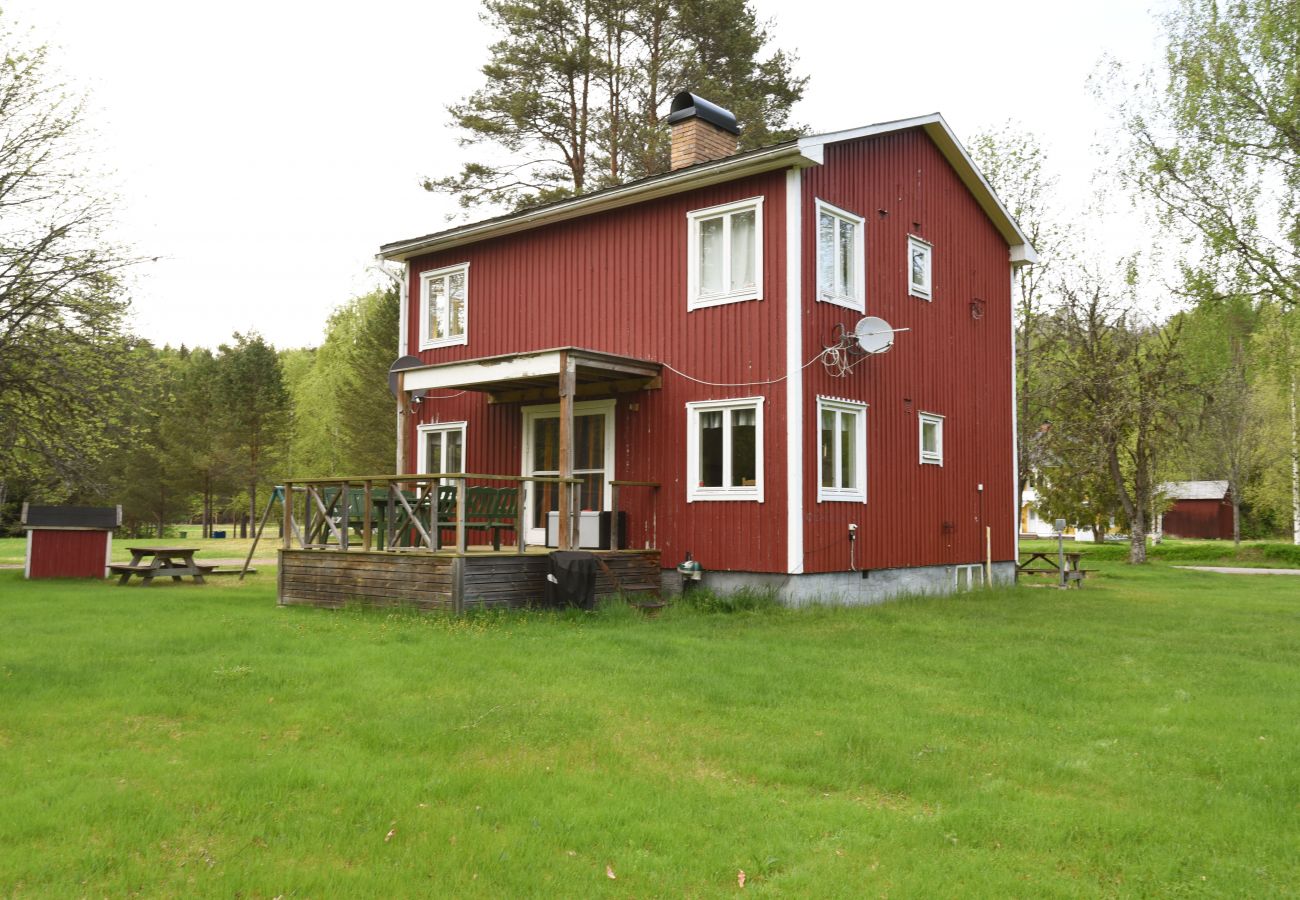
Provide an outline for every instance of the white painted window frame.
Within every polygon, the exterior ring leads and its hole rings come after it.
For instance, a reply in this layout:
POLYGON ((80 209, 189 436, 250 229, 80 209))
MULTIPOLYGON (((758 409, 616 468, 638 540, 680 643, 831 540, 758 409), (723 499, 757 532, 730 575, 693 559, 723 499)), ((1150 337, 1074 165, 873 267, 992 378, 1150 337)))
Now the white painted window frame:
POLYGON ((419 348, 423 350, 447 346, 466 345, 468 340, 470 305, 470 265, 468 261, 454 265, 420 273, 419 348), (433 339, 429 332, 430 281, 447 278, 448 296, 448 326, 450 322, 450 277, 457 273, 463 273, 465 278, 465 310, 462 334, 433 339))
POLYGON ((943 415, 927 412, 918 412, 918 444, 919 460, 921 464, 937 465, 942 467, 944 463, 944 423, 945 419, 943 415), (936 441, 937 451, 932 453, 927 452, 924 448, 924 430, 926 424, 934 424, 936 428, 936 441))
POLYGON ((734 303, 763 299, 763 195, 729 203, 687 212, 688 257, 687 264, 687 311, 734 303), (731 270, 731 219, 735 214, 751 210, 755 212, 755 242, 754 257, 755 281, 753 287, 707 295, 701 295, 699 284, 700 273, 699 254, 700 247, 699 232, 702 221, 720 216, 724 217, 723 244, 727 251, 724 256, 723 283, 729 285, 731 270))
POLYGON ((865 294, 865 242, 866 220, 862 217, 817 198, 815 202, 815 214, 813 230, 817 244, 814 255, 814 263, 817 275, 817 301, 840 306, 865 314, 866 309, 865 294), (853 245, 854 260, 853 264, 854 282, 847 294, 836 294, 833 284, 829 286, 822 283, 822 275, 820 263, 821 241, 820 219, 824 213, 837 220, 834 244, 835 272, 839 271, 839 248, 838 233, 839 223, 846 222, 855 226, 855 235, 853 245))
POLYGON ((933 244, 915 235, 908 234, 906 269, 910 296, 927 301, 933 301, 933 244), (917 286, 912 279, 912 256, 914 249, 922 249, 925 253, 927 284, 924 288, 917 286))
MULTIPOLYGON (((818 502, 835 502, 839 501, 865 503, 867 499, 866 482, 866 425, 868 404, 819 396, 817 402, 816 430, 818 446, 818 469, 817 474, 818 502), (822 414, 827 411, 837 412, 837 425, 840 417, 847 414, 855 416, 855 447, 854 470, 856 477, 857 487, 850 489, 840 488, 828 488, 823 485, 822 456, 820 449, 822 425, 822 414)), ((840 470, 840 447, 837 426, 835 448, 835 470, 837 481, 840 470)))
POLYGON ((418 444, 418 461, 417 466, 421 474, 437 474, 423 472, 427 464, 429 444, 434 435, 438 435, 443 441, 444 455, 445 460, 445 439, 441 438, 443 434, 453 431, 459 431, 461 436, 462 472, 468 471, 467 462, 467 421, 462 421, 421 424, 417 426, 418 444))
POLYGON ((984 586, 984 568, 982 564, 977 563, 973 564, 960 564, 953 567, 954 582, 953 583, 954 591, 971 591, 984 586), (963 574, 965 576, 963 585, 963 574))
POLYGON ((714 501, 733 501, 764 502, 764 396, 686 403, 687 419, 687 502, 714 501), (705 487, 699 485, 700 450, 699 445, 699 414, 706 411, 721 411, 726 412, 751 408, 755 413, 755 486, 730 486, 731 462, 731 418, 729 414, 723 416, 723 486, 705 487))

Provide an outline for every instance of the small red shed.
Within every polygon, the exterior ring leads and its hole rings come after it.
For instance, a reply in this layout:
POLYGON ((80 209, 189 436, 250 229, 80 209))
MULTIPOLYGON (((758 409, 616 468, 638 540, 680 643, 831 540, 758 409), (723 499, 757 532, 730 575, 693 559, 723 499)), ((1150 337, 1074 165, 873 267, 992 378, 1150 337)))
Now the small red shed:
POLYGON ((110 560, 112 531, 122 523, 121 507, 35 506, 23 504, 21 522, 27 533, 27 549, 24 572, 26 578, 104 578, 110 560))
POLYGON ((1160 492, 1173 503, 1163 514, 1161 532, 1172 537, 1231 540, 1233 536, 1233 510, 1228 481, 1224 480, 1173 482, 1161 485, 1160 492))

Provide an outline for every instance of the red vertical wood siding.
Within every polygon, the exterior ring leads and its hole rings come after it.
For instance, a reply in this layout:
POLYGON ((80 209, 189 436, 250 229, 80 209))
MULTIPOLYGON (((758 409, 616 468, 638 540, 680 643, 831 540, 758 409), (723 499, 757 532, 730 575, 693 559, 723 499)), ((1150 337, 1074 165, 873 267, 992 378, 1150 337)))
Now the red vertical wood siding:
POLYGON ((991 526, 994 561, 1014 558, 1014 497, 1009 247, 933 143, 918 129, 827 146, 824 165, 805 170, 803 184, 803 360, 808 360, 830 342, 837 322, 851 328, 860 314, 846 308, 816 301, 816 198, 865 217, 866 313, 884 318, 895 328, 906 328, 888 353, 863 360, 847 378, 832 378, 819 363, 807 368, 804 381, 806 482, 804 488, 805 572, 841 571, 849 568, 848 524, 858 524, 857 566, 865 569, 977 562, 984 558, 984 526, 991 526), (819 395, 866 402, 867 412, 867 502, 818 502, 819 429, 816 404, 819 395), (908 234, 915 234, 932 244, 932 301, 920 300, 908 294, 908 234), (918 411, 943 415, 943 466, 920 464, 918 411), (972 317, 971 302, 982 299, 982 318, 972 317))
MULTIPOLYGON (((785 245, 785 173, 777 171, 416 258, 410 263, 408 350, 431 364, 568 345, 662 362, 701 380, 732 383, 775 379, 784 375, 785 245), (763 196, 763 299, 687 312, 687 212, 755 196, 763 196), (469 261, 468 344, 419 352, 419 273, 469 261)), ((654 504, 664 565, 676 565, 688 550, 709 570, 784 572, 786 562, 785 399, 784 384, 728 388, 700 385, 665 369, 662 388, 618 397, 615 478, 661 482, 654 504), (686 402, 748 396, 764 396, 764 502, 686 502, 686 402)), ((466 470, 490 473, 518 473, 521 465, 522 408, 519 404, 489 405, 480 393, 437 392, 422 403, 408 430, 410 470, 421 468, 415 436, 418 423, 467 420, 466 470)), ((631 546, 649 541, 650 499, 645 489, 628 488, 620 499, 630 512, 631 546)))
POLYGON ((106 573, 107 543, 111 533, 103 531, 34 530, 32 532, 29 578, 57 577, 62 578, 104 578, 106 573))
POLYGON ((1163 514, 1162 529, 1165 534, 1176 537, 1214 539, 1232 539, 1232 506, 1228 500, 1203 499, 1199 500, 1176 500, 1170 509, 1163 514))

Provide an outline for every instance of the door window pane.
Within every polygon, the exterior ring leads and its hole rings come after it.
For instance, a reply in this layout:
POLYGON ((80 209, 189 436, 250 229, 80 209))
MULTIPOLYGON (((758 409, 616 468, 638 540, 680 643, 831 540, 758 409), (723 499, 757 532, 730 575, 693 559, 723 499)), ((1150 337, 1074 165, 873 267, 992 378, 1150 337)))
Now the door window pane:
MULTIPOLYGON (((575 470, 604 468, 605 427, 605 415, 601 414, 575 416, 574 434, 574 461, 575 470)), ((558 441, 558 419, 556 419, 557 438, 558 441)))

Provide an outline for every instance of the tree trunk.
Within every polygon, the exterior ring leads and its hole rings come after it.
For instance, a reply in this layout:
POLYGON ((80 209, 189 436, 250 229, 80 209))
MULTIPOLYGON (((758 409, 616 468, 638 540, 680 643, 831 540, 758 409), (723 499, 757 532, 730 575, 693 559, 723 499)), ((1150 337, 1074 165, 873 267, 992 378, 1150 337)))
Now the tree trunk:
POLYGON ((1145 564, 1147 560, 1146 532, 1145 511, 1140 503, 1135 505, 1134 513, 1131 518, 1130 535, 1130 550, 1129 563, 1134 564, 1145 564))
POLYGON ((1241 539, 1240 530, 1240 506, 1236 491, 1234 490, 1232 499, 1233 521, 1233 539, 1235 548, 1239 548, 1241 539))
POLYGON ((1300 449, 1297 414, 1297 389, 1296 378, 1293 372, 1290 381, 1290 415, 1291 425, 1290 448, 1292 484, 1293 525, 1293 543, 1300 546, 1300 449))
POLYGON ((1093 539, 1095 544, 1103 544, 1105 540, 1106 531, 1108 527, 1108 522, 1102 519, 1095 519, 1093 522, 1093 539))

